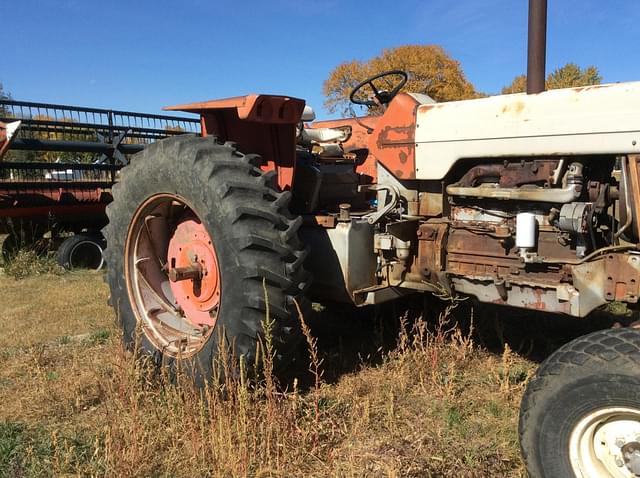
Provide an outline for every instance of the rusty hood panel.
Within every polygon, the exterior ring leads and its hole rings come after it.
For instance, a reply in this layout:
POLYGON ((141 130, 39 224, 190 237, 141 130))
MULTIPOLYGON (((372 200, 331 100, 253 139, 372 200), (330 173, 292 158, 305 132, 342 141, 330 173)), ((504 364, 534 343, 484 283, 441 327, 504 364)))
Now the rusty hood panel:
POLYGON ((416 175, 415 148, 416 113, 420 103, 411 95, 404 93, 399 93, 390 104, 378 122, 376 129, 369 139, 369 152, 377 161, 382 164, 396 177, 400 179, 414 179, 416 175))
POLYGON ((640 150, 640 81, 578 88, 551 90, 532 95, 520 94, 498 96, 436 104, 423 104, 418 107, 415 139, 417 179, 441 180, 458 160, 470 158, 500 158, 530 156, 546 157, 568 155, 638 154, 640 150))
POLYGON ((305 100, 284 96, 260 94, 251 94, 249 95, 171 106, 162 109, 169 111, 181 111, 203 115, 213 110, 236 110, 239 119, 254 122, 278 124, 295 124, 300 123, 305 104, 305 100))

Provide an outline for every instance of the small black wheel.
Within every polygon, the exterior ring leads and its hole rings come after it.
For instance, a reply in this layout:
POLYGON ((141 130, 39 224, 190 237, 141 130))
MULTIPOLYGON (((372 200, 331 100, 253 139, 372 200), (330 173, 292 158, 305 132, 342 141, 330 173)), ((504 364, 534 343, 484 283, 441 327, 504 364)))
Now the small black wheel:
POLYGON ((521 404, 519 428, 521 449, 529 473, 532 478, 632 478, 640 476, 640 329, 611 329, 596 332, 577 339, 561 347, 544 362, 528 386, 521 404))
POLYGON ((122 326, 125 345, 151 356, 157 364, 165 364, 170 371, 179 368, 188 373, 200 384, 217 375, 214 365, 226 346, 238 357, 244 356, 248 368, 255 363, 257 347, 264 337, 266 316, 273 321, 270 333, 276 362, 281 365, 292 357, 302 337, 294 300, 301 302, 307 282, 307 275, 302 266, 307 253, 297 234, 303 219, 288 212, 291 193, 278 191, 276 172, 265 172, 255 166, 261 163, 259 156, 241 154, 232 143, 221 144, 211 137, 202 138, 184 135, 156 142, 137 155, 122 172, 121 179, 114 188, 114 201, 106 208, 110 223, 104 228, 108 244, 106 254, 111 300, 122 326))
POLYGON ((57 262, 63 267, 68 270, 82 269, 99 270, 104 266, 104 262, 103 252, 106 246, 106 242, 103 236, 99 233, 78 233, 64 240, 59 247, 57 253, 57 262))

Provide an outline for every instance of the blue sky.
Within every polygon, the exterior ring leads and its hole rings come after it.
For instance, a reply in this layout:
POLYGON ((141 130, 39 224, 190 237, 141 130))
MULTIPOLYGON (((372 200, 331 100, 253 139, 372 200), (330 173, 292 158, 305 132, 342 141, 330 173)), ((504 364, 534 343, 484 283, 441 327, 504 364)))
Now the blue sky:
MULTIPOLYGON (((71 104, 149 112, 157 112, 164 105, 258 92, 282 94, 304 98, 317 110, 320 118, 328 116, 322 108, 322 82, 334 66, 346 60, 371 58, 384 49, 405 44, 440 44, 460 62, 469 80, 481 91, 495 94, 516 75, 526 71, 527 0, 398 0, 392 1, 306 0, 184 0, 180 1, 150 0, 0 0, 0 36, 3 54, 0 58, 0 80, 15 99, 71 104)), ((640 43, 640 5, 638 0, 549 0, 548 71, 571 60, 583 66, 591 64, 598 66, 606 82, 640 80, 638 50, 640 43)))

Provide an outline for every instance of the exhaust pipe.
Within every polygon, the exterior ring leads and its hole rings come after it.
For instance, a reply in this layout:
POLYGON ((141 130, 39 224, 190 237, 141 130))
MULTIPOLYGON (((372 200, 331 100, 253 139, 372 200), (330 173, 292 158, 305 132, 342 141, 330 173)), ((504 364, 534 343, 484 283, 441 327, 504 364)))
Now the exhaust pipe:
POLYGON ((527 87, 527 94, 534 94, 539 93, 545 90, 546 62, 546 44, 547 22, 547 0, 529 0, 528 37, 527 87))

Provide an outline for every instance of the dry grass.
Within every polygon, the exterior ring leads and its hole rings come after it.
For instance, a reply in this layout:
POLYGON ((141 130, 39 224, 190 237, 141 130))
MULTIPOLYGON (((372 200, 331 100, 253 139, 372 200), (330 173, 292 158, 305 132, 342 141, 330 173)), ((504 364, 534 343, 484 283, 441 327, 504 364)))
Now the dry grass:
POLYGON ((332 341, 341 344, 332 348, 314 340, 313 329, 305 329, 316 374, 300 378, 285 394, 265 380, 253 387, 243 374, 236 380, 228 379, 224 391, 214 386, 200 392, 186 383, 170 384, 161 377, 151 381, 146 370, 122 352, 111 309, 106 306, 107 291, 98 273, 72 273, 61 276, 40 276, 17 281, 0 274, 0 438, 0 477, 68 475, 97 476, 346 477, 454 477, 523 476, 516 435, 517 407, 526 380, 534 365, 512 353, 506 346, 502 355, 482 351, 459 329, 442 327, 428 330, 427 323, 403 321, 396 347, 388 350, 371 338, 379 335, 375 330, 366 332, 373 359, 364 358, 359 365, 335 369, 348 353, 349 340, 335 334, 332 341), (322 369, 332 377, 321 380, 322 369))
MULTIPOLYGON (((53 275, 60 275, 65 273, 65 269, 58 264, 55 255, 51 249, 51 240, 43 238, 31 245, 22 244, 18 251, 10 251, 9 257, 5 257, 5 250, 0 256, 0 264, 5 275, 18 279, 23 279, 34 276, 46 274, 53 275)), ((0 249, 9 236, 0 234, 0 249)))

